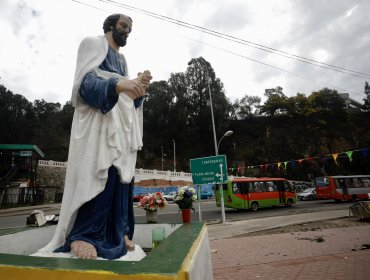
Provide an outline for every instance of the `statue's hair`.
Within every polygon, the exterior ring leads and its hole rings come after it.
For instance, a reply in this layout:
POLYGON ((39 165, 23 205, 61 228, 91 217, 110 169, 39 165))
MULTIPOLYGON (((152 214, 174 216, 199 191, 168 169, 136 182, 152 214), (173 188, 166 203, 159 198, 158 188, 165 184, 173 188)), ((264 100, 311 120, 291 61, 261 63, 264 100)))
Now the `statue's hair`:
MULTIPOLYGON (((104 34, 110 31, 112 27, 116 25, 119 19, 122 14, 113 14, 109 16, 104 20, 103 26, 104 34)), ((132 19, 129 17, 128 17, 131 21, 132 23, 132 19)))

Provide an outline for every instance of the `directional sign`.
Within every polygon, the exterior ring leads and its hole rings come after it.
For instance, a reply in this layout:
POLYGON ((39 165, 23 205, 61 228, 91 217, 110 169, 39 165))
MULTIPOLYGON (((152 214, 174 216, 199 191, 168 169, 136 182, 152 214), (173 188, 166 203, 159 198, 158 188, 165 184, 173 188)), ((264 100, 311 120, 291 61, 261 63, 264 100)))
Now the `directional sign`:
POLYGON ((192 175, 193 184, 218 184, 227 182, 228 177, 227 174, 226 155, 218 155, 220 156, 215 156, 202 158, 190 159, 190 167, 192 175))

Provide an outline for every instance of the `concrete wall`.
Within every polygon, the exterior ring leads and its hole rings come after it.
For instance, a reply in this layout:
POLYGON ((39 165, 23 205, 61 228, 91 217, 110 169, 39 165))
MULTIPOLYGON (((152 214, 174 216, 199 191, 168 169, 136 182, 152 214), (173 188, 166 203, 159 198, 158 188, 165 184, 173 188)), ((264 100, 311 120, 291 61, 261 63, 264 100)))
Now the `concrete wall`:
POLYGON ((66 167, 47 166, 39 165, 37 169, 37 186, 40 187, 56 187, 60 189, 64 189, 64 184, 66 172, 66 167))

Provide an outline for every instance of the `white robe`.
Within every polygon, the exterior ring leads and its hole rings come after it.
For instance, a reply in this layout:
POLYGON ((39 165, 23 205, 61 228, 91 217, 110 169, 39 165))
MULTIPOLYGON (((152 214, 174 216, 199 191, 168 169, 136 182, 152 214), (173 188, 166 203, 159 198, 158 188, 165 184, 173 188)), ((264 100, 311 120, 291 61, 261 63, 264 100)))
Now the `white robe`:
POLYGON ((64 193, 58 225, 51 241, 38 252, 50 252, 63 245, 74 224, 78 210, 84 203, 90 200, 103 191, 108 177, 108 168, 113 165, 117 168, 122 183, 130 183, 134 175, 137 153, 142 148, 143 118, 142 106, 136 109, 133 100, 123 93, 119 95, 118 103, 107 114, 102 114, 100 110, 87 105, 80 96, 79 91, 82 80, 88 72, 93 71, 99 76, 105 79, 116 77, 120 79, 128 79, 117 74, 104 71, 98 68, 105 58, 108 51, 108 42, 104 36, 90 37, 83 40, 78 51, 77 63, 72 93, 72 103, 75 109, 72 125, 64 193))

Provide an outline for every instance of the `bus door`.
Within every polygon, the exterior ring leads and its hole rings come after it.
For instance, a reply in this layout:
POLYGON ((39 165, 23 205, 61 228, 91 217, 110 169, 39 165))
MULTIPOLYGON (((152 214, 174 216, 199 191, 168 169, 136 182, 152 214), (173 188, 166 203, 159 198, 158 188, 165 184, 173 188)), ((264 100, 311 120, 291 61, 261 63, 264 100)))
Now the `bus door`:
POLYGON ((276 181, 277 188, 279 195, 279 203, 281 204, 285 204, 285 186, 284 181, 276 181))
POLYGON ((348 190, 348 183, 346 179, 344 178, 341 178, 337 179, 337 180, 339 188, 339 193, 342 193, 343 197, 343 200, 347 200, 349 199, 348 195, 349 197, 348 190))
POLYGON ((238 184, 240 184, 240 191, 242 196, 243 202, 243 208, 248 209, 249 209, 249 198, 248 185, 251 183, 249 182, 243 182, 238 184))
POLYGON ((244 209, 246 207, 247 191, 247 183, 245 182, 232 182, 232 197, 228 196, 227 200, 233 208, 242 209, 244 209))

